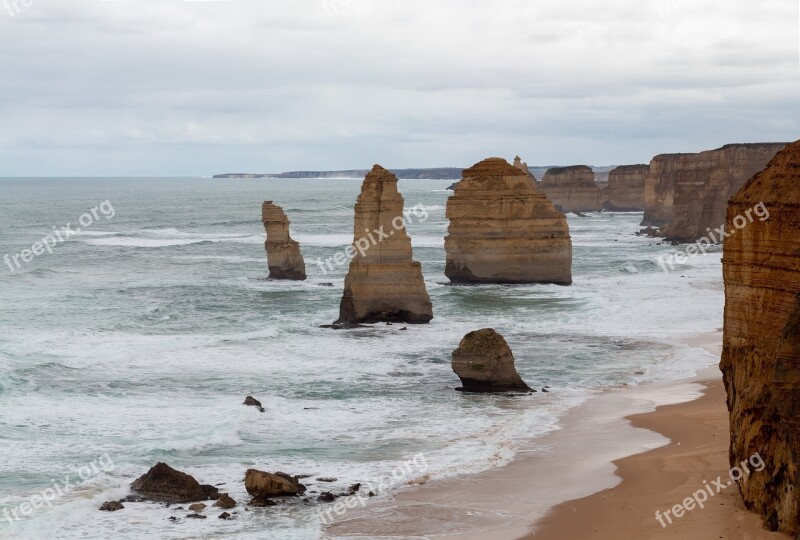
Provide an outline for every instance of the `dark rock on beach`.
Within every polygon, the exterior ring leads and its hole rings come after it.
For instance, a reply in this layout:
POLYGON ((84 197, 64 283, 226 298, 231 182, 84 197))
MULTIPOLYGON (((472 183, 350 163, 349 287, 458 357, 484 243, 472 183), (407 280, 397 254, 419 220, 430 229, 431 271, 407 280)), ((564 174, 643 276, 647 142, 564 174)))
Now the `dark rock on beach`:
POLYGON ((173 503, 188 503, 208 500, 216 497, 218 491, 215 487, 202 485, 190 475, 176 470, 164 463, 159 463, 131 484, 131 489, 137 494, 151 501, 173 503))
POLYGON ((237 505, 236 501, 227 494, 222 494, 219 499, 215 502, 213 506, 227 510, 233 508, 237 505))

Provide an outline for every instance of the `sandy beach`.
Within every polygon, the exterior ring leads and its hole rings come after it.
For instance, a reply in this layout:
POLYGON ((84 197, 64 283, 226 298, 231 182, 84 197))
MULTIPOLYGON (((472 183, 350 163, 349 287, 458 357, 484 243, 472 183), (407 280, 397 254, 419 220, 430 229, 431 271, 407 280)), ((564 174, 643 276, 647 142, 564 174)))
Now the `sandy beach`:
MULTIPOLYGON (((728 479, 728 416, 720 371, 713 366, 691 380, 645 385, 602 393, 570 412, 562 421, 562 429, 543 437, 506 467, 467 477, 432 482, 425 486, 405 489, 389 500, 377 502, 362 510, 354 510, 326 530, 327 537, 502 539, 667 538, 784 539, 788 536, 764 531, 759 517, 745 510, 734 484, 711 498, 703 510, 696 508, 663 528, 656 519, 655 512, 672 508, 719 476, 728 479)), ((721 333, 714 333, 686 341, 687 345, 707 350, 711 362, 720 354, 721 333)))

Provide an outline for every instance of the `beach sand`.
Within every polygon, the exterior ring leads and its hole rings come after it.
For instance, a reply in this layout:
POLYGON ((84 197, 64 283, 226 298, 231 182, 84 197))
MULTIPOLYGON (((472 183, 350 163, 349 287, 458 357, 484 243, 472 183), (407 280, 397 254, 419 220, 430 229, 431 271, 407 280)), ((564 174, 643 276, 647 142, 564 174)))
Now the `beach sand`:
MULTIPOLYGON (((586 538, 785 539, 789 537, 763 531, 760 518, 744 509, 735 484, 713 497, 703 510, 695 509, 664 529, 656 520, 654 512, 668 510, 703 487, 703 481, 728 475, 728 416, 720 371, 711 367, 693 380, 644 385, 600 394, 573 410, 561 421, 562 428, 536 441, 507 466, 474 475, 437 481, 398 492, 395 496, 349 512, 325 530, 326 538, 441 538, 467 540, 515 540, 521 538, 579 540, 586 538)), ((687 341, 688 346, 705 348, 711 359, 720 357, 721 332, 687 341)))

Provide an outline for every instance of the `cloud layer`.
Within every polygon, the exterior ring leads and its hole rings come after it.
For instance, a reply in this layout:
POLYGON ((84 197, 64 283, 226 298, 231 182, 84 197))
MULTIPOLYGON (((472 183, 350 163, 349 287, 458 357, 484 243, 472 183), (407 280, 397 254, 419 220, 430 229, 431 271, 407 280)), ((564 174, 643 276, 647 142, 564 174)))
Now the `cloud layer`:
POLYGON ((603 5, 591 0, 459 0, 327 0, 182 2, 178 0, 100 1, 8 0, 0 13, 0 175, 204 175, 232 171, 274 172, 283 170, 367 167, 376 161, 392 167, 466 166, 490 155, 522 155, 530 164, 613 164, 645 162, 657 153, 708 149, 729 143, 800 139, 800 15, 796 1, 621 0, 603 5))

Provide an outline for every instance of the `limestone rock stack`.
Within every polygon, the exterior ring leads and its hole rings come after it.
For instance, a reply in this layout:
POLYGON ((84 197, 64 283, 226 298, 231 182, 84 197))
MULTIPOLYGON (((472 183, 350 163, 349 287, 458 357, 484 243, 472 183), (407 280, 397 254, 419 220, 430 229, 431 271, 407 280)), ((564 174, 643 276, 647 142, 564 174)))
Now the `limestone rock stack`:
POLYGON ((467 392, 494 393, 498 392, 531 391, 530 387, 523 382, 516 369, 513 354, 505 339, 493 329, 484 329, 468 333, 462 340, 458 348, 452 354, 452 368, 461 380, 463 386, 460 390, 467 392))
POLYGON ((539 192, 527 174, 500 158, 489 158, 464 171, 464 177, 448 200, 446 214, 450 222, 445 243, 447 261, 445 273, 453 283, 468 284, 493 283, 548 283, 571 284, 572 247, 568 224, 564 215, 555 208, 545 195, 539 192))
POLYGON ((773 156, 784 147, 786 143, 729 144, 719 149, 692 154, 669 154, 657 156, 652 160, 645 182, 645 213, 642 225, 664 227, 666 239, 684 242, 692 242, 706 235, 708 228, 715 229, 724 224, 727 201, 735 193, 756 173, 762 170, 773 156))
POLYGON ((282 209, 271 201, 265 201, 262 206, 262 219, 266 231, 267 239, 265 245, 270 273, 269 277, 273 279, 288 280, 306 280, 305 266, 298 243, 290 238, 289 229, 290 222, 282 209))
POLYGON ((541 189, 557 208, 559 208, 564 212, 586 212, 601 211, 603 207, 603 196, 599 187, 596 183, 593 170, 589 166, 579 165, 549 169, 542 178, 541 189))
POLYGON ((404 201, 397 188, 398 177, 379 165, 375 165, 364 181, 355 208, 354 241, 354 256, 345 280, 345 289, 340 308, 340 317, 337 323, 345 324, 385 322, 428 323, 433 317, 432 306, 423 278, 421 264, 412 260, 412 246, 403 221, 404 201))
POLYGON ((609 176, 608 187, 603 191, 604 210, 622 212, 630 212, 643 211, 645 207, 645 178, 649 171, 649 165, 630 165, 618 167, 610 171, 609 176))
POLYGON ((800 527, 800 140, 790 145, 773 159, 766 170, 752 178, 730 202, 727 214, 728 230, 737 229, 735 234, 725 240, 723 264, 726 298, 723 354, 721 363, 731 418, 731 463, 736 466, 758 452, 767 465, 763 471, 745 475, 739 486, 747 507, 761 514, 770 530, 781 530, 795 537, 800 527), (768 209, 769 219, 749 221, 746 216, 761 202, 768 209))
POLYGON ((536 180, 532 173, 530 173, 527 162, 522 162, 520 156, 516 156, 513 163, 513 166, 518 169, 532 177, 535 182, 536 180))

